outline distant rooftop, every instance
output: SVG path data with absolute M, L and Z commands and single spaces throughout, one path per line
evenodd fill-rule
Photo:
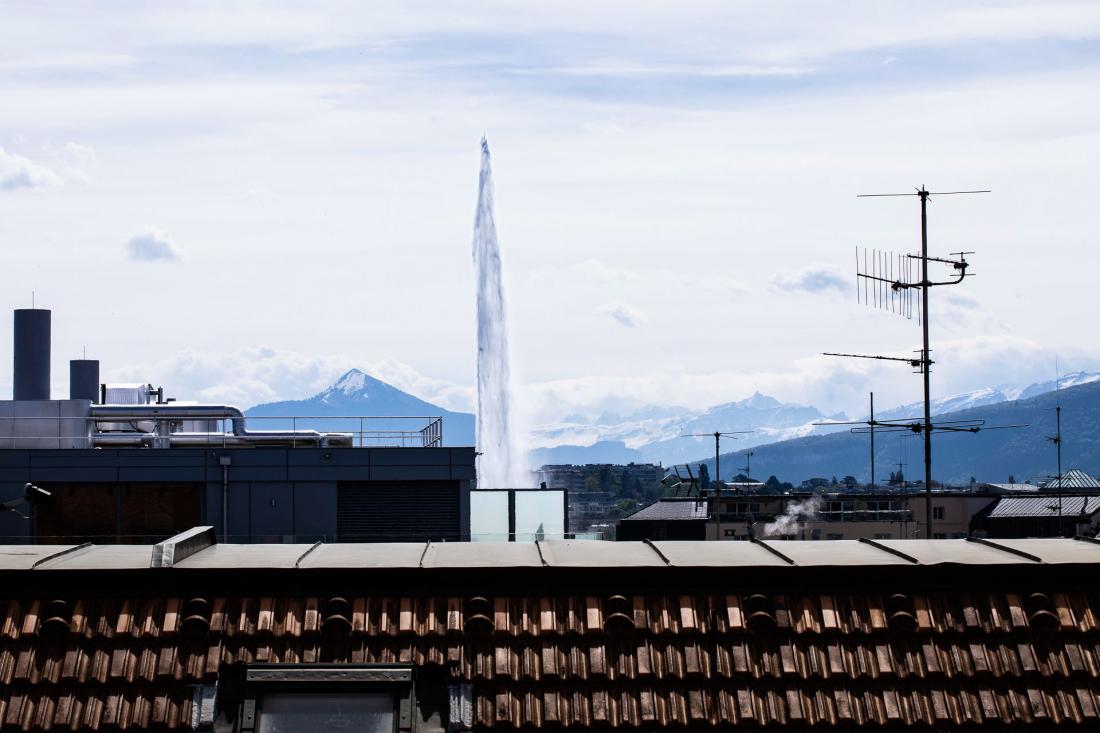
M 708 519 L 707 499 L 694 498 L 663 499 L 653 503 L 624 518 L 623 521 L 636 520 L 689 520 Z
M 1059 514 L 1064 517 L 1076 515 L 1088 517 L 1100 510 L 1100 496 L 1059 496 L 1048 494 L 1035 496 L 1021 497 L 1006 497 L 999 500 L 988 516 L 993 519 L 1035 517 L 1057 517 Z
M 1062 474 L 1061 478 L 1055 478 L 1043 484 L 1043 489 L 1067 489 L 1071 490 L 1088 489 L 1100 489 L 1100 481 L 1081 470 L 1077 469 L 1072 469 Z

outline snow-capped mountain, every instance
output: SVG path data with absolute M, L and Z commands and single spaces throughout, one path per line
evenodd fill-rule
M 667 465 L 702 459 L 714 453 L 713 432 L 733 429 L 752 432 L 722 439 L 722 453 L 808 436 L 846 430 L 848 426 L 822 427 L 814 423 L 848 419 L 842 414 L 826 415 L 816 407 L 786 403 L 758 392 L 744 399 L 697 410 L 676 406 L 647 405 L 628 412 L 605 412 L 596 416 L 572 415 L 555 423 L 536 426 L 530 433 L 531 465 L 550 463 L 603 463 L 658 462 Z M 297 422 L 297 426 L 336 431 L 357 431 L 359 427 L 334 416 L 363 415 L 386 417 L 406 415 L 443 416 L 446 445 L 474 445 L 476 420 L 473 414 L 453 412 L 413 396 L 358 369 L 350 369 L 332 385 L 310 398 L 257 405 L 246 412 L 249 416 L 269 418 L 256 423 L 256 429 L 280 429 L 292 426 L 284 417 L 311 415 L 321 419 Z M 1054 391 L 1057 383 L 1052 380 L 1025 385 L 1005 385 L 979 389 L 933 401 L 933 414 L 942 414 L 1018 400 Z M 877 419 L 919 417 L 924 410 L 920 402 L 877 412 Z M 1100 381 L 1100 372 L 1073 372 L 1058 380 L 1063 389 Z M 374 420 L 363 429 L 402 430 L 410 427 L 396 421 Z
M 1059 388 L 1063 389 L 1084 384 L 1100 381 L 1100 373 L 1079 371 L 1062 376 L 1060 379 L 1033 383 L 1026 385 L 1005 385 L 983 388 L 932 401 L 931 410 L 933 414 L 940 414 L 1028 398 L 1054 391 Z M 893 419 L 911 417 L 919 417 L 923 415 L 923 402 L 917 402 L 881 412 L 876 414 L 876 419 Z
M 629 414 L 605 414 L 593 419 L 573 416 L 555 424 L 538 426 L 533 432 L 532 464 L 602 462 L 659 462 L 665 465 L 701 459 L 713 454 L 713 437 L 682 437 L 689 434 L 731 429 L 753 431 L 735 438 L 723 438 L 722 453 L 807 436 L 847 430 L 847 426 L 825 427 L 813 423 L 849 419 L 842 414 L 827 416 L 815 407 L 782 403 L 773 397 L 756 393 L 746 399 L 719 405 L 703 410 L 649 405 Z M 932 414 L 941 414 L 1028 398 L 1056 390 L 1056 380 L 1024 385 L 1005 385 L 983 388 L 935 400 L 932 404 Z M 919 417 L 924 413 L 920 402 L 875 412 L 877 420 Z M 1081 371 L 1062 376 L 1058 383 L 1064 388 L 1100 381 L 1100 373 Z
M 387 418 L 398 416 L 441 416 L 443 420 L 443 437 L 445 445 L 468 446 L 475 444 L 475 415 L 450 411 L 409 394 L 358 369 L 351 369 L 341 376 L 334 384 L 310 398 L 263 404 L 247 409 L 246 414 L 251 417 L 266 418 L 255 422 L 256 429 L 285 429 L 292 425 L 287 421 L 272 418 L 316 416 L 322 419 L 297 421 L 297 426 L 330 431 L 359 431 L 361 426 L 357 420 L 341 419 L 337 416 L 365 416 Z M 363 425 L 362 430 L 408 430 L 422 428 L 422 422 L 391 419 L 371 420 Z
M 723 439 L 723 445 L 742 448 L 815 433 L 814 422 L 829 418 L 846 419 L 842 414 L 828 416 L 811 406 L 784 403 L 758 392 L 743 400 L 721 404 L 705 410 L 693 410 L 677 407 L 646 406 L 626 415 L 605 414 L 591 420 L 574 417 L 555 424 L 539 426 L 533 433 L 532 465 L 557 462 L 660 462 L 666 465 L 696 459 L 713 451 L 713 432 L 728 430 L 733 426 L 749 433 Z

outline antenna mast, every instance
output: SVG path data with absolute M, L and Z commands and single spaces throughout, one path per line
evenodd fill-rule
M 874 397 L 873 390 L 870 394 L 870 479 L 871 489 L 874 490 L 875 486 L 875 458 L 874 435 Z
M 926 538 L 932 539 L 932 457 L 931 438 L 934 428 L 931 418 L 930 373 L 932 365 L 928 313 L 930 287 L 958 284 L 970 274 L 965 256 L 973 252 L 953 252 L 951 258 L 930 257 L 928 253 L 927 220 L 927 205 L 929 196 L 986 193 L 990 190 L 930 192 L 923 186 L 914 193 L 880 194 L 862 194 L 857 197 L 883 197 L 918 196 L 920 203 L 921 225 L 921 249 L 919 255 L 896 256 L 874 250 L 869 266 L 866 249 L 863 254 L 861 267 L 859 249 L 857 248 L 857 297 L 863 284 L 863 300 L 880 308 L 912 318 L 912 293 L 919 291 L 917 302 L 917 316 L 922 328 L 922 347 L 916 359 L 848 354 L 830 354 L 841 356 L 890 360 L 907 362 L 923 376 L 923 402 L 924 474 L 926 501 Z M 929 262 L 941 263 L 952 267 L 953 279 L 933 282 L 929 275 Z M 913 260 L 919 261 L 919 280 L 913 280 L 910 266 Z
M 684 434 L 678 437 L 713 437 L 715 442 L 715 481 L 721 481 L 720 476 L 720 441 L 722 437 L 731 437 L 737 439 L 738 435 L 751 433 L 753 431 L 730 431 L 726 432 L 716 431 L 712 433 L 696 434 Z

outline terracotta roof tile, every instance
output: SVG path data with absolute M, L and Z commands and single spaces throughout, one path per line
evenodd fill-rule
M 473 685 L 476 723 L 483 727 L 710 725 L 746 723 L 827 727 L 842 725 L 1048 725 L 1096 723 L 1100 706 L 1100 637 L 1095 623 L 1098 596 L 1071 592 L 1034 599 L 1034 594 L 932 594 L 914 596 L 796 595 L 761 597 L 739 594 L 519 597 L 487 598 L 493 633 L 462 633 L 467 614 L 482 602 L 459 598 L 357 597 L 348 600 L 352 618 L 347 635 L 328 637 L 324 631 L 329 599 L 312 597 L 117 599 L 77 599 L 65 626 L 47 631 L 43 608 L 68 608 L 48 598 L 0 602 L 0 722 L 15 729 L 188 727 L 192 685 L 213 682 L 222 662 L 339 662 L 432 664 Z M 892 626 L 899 604 L 912 604 L 915 626 Z M 774 626 L 749 627 L 746 612 L 774 616 Z M 1054 626 L 1041 625 L 1046 602 L 1056 611 Z M 182 617 L 194 610 L 201 623 L 185 629 Z M 626 609 L 621 626 L 608 626 L 610 617 Z

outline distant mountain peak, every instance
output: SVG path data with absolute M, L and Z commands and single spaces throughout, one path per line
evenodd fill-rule
M 339 377 L 334 383 L 314 397 L 324 403 L 330 403 L 344 400 L 348 398 L 359 401 L 390 395 L 406 394 L 391 385 L 372 376 L 366 372 L 357 368 L 352 368 Z
M 736 403 L 741 406 L 750 407 L 757 409 L 769 409 L 783 406 L 781 402 L 775 398 L 757 391 L 755 391 L 751 396 Z
M 368 379 L 372 379 L 366 373 L 356 368 L 352 368 L 345 373 L 332 385 L 325 392 L 331 392 L 338 391 L 348 395 L 363 392 Z M 364 398 L 369 395 L 363 394 Z

